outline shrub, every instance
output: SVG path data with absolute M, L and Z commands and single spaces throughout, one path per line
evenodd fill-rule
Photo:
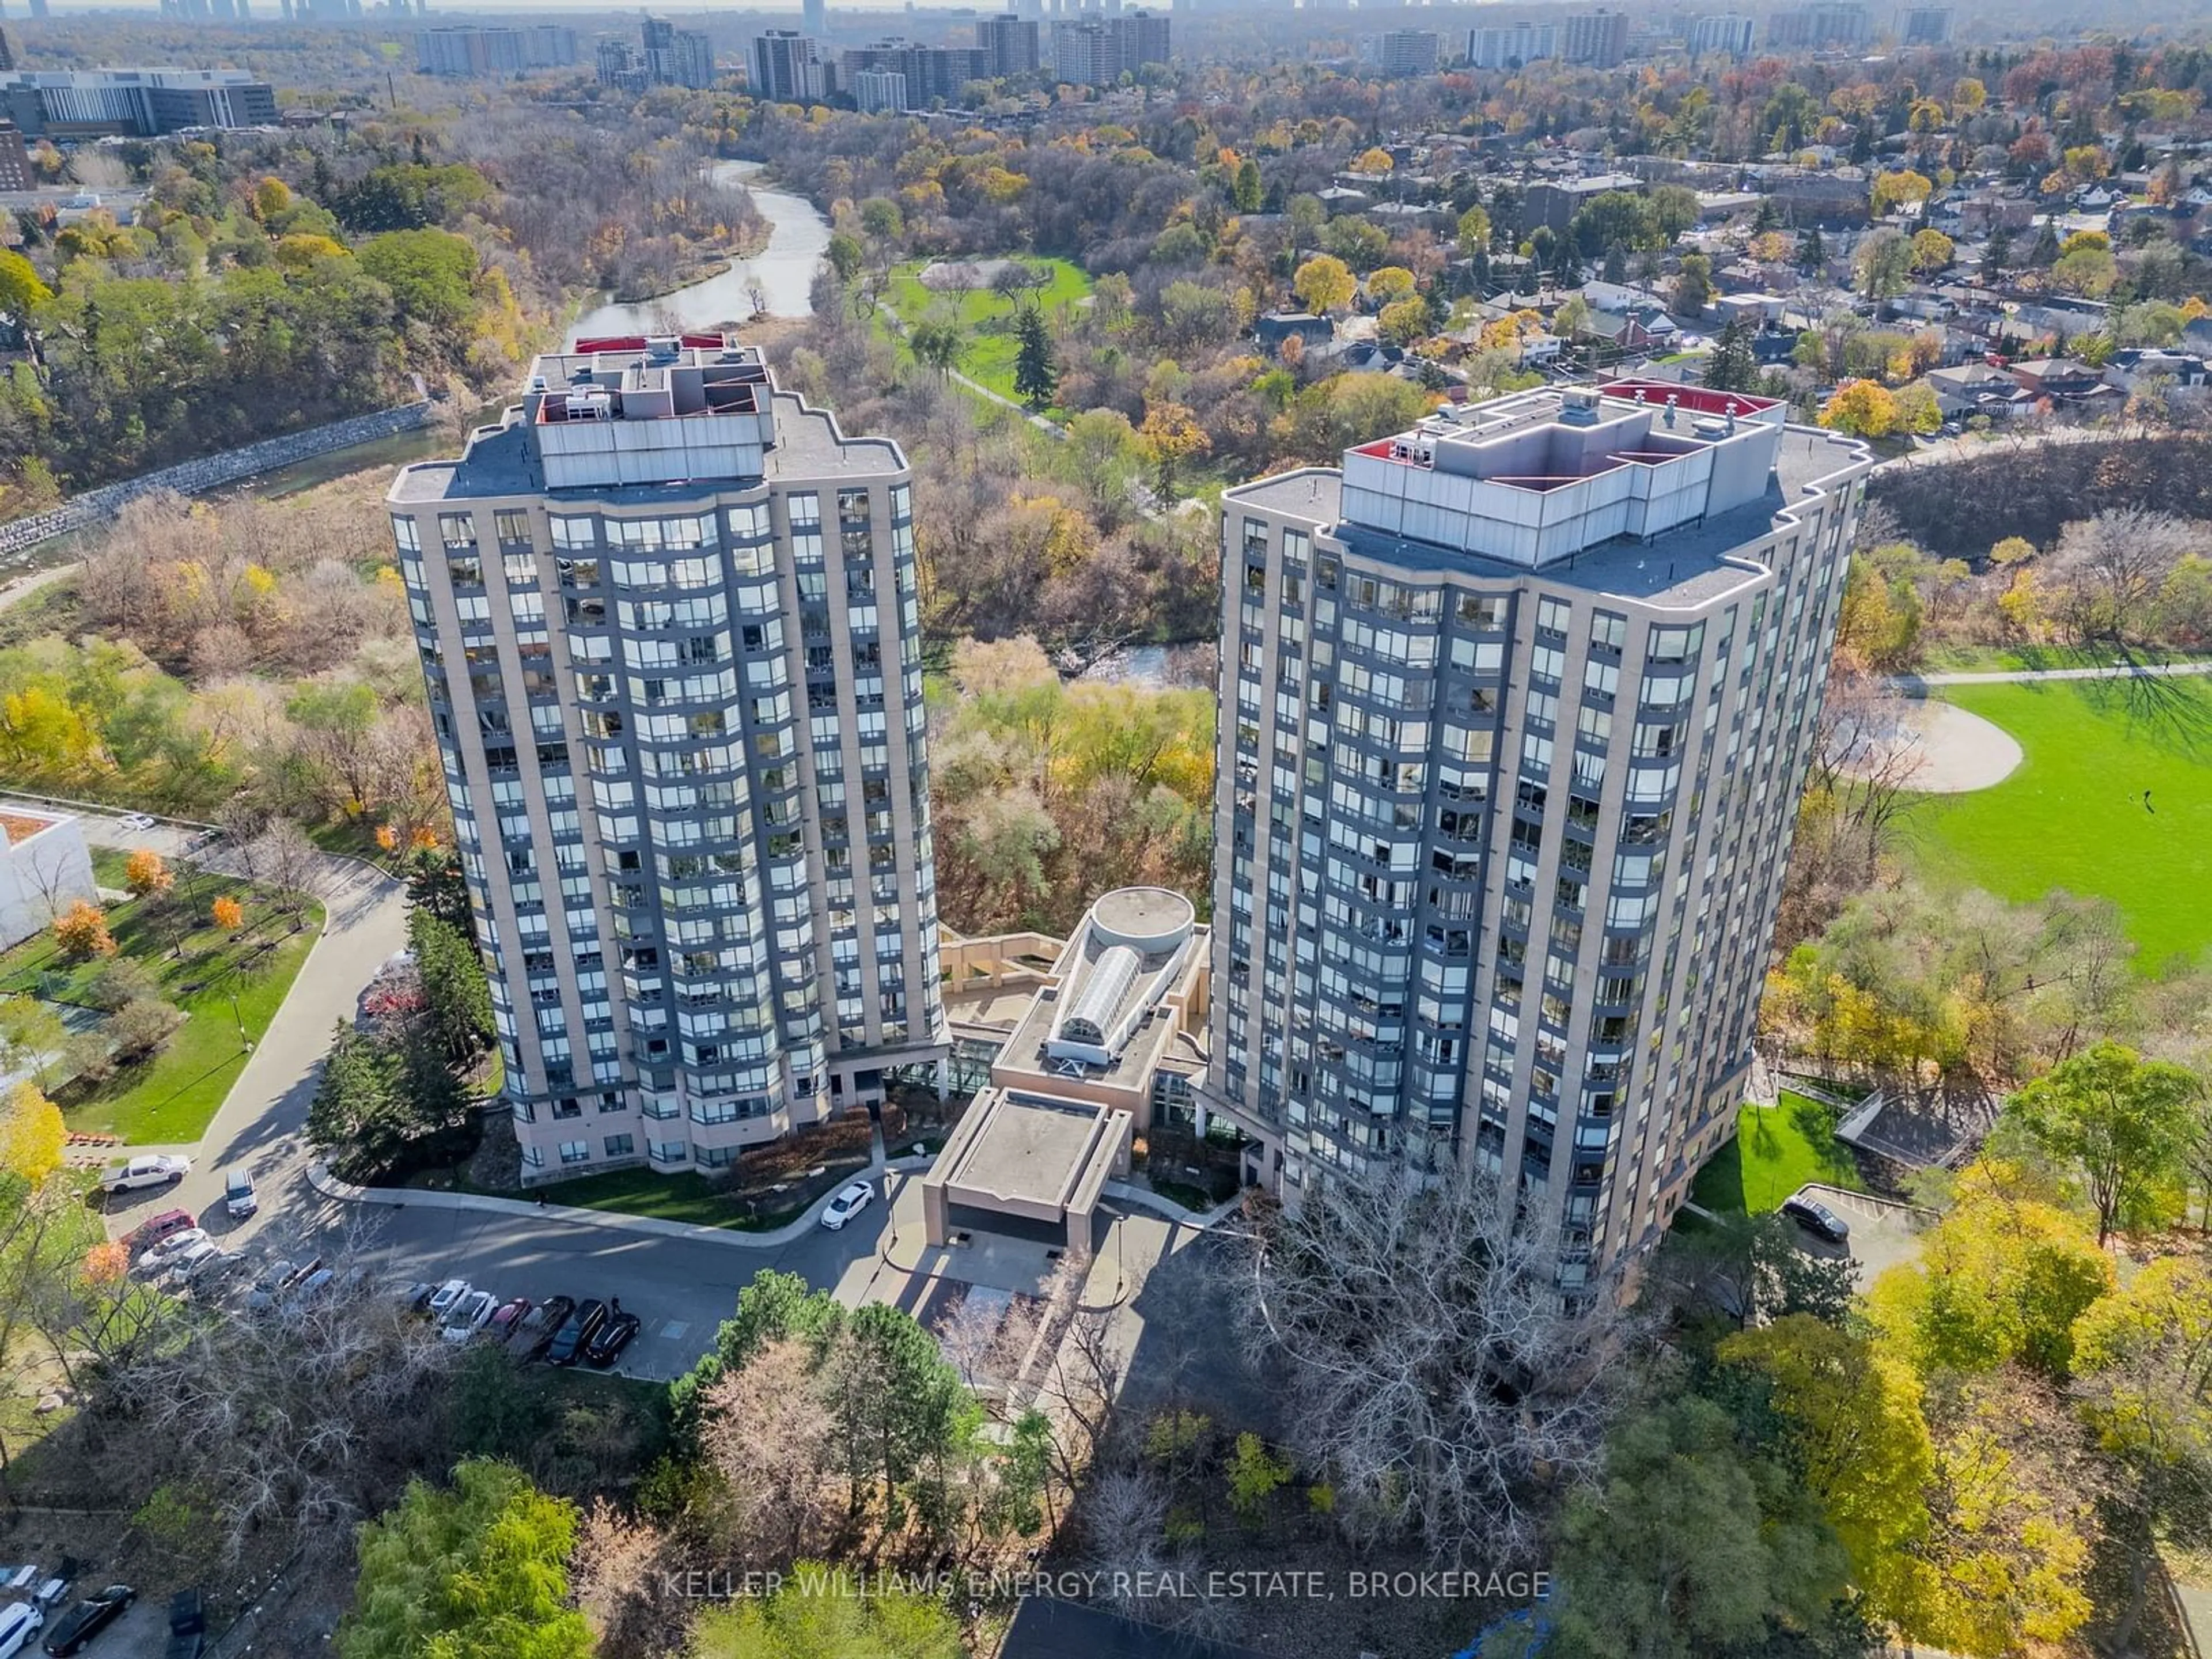
M 168 1004 L 153 999 L 141 999 L 128 1003 L 113 1015 L 104 1030 L 119 1061 L 131 1064 L 151 1057 L 183 1019 L 179 1011 Z

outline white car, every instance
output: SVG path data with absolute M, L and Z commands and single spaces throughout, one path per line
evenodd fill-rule
M 177 1155 L 155 1154 L 140 1156 L 107 1170 L 102 1176 L 102 1187 L 110 1194 L 163 1185 L 183 1177 L 191 1169 L 191 1158 Z
M 45 1624 L 45 1615 L 40 1608 L 29 1602 L 17 1602 L 0 1609 L 0 1659 L 10 1659 L 27 1650 L 33 1635 Z
M 250 1175 L 243 1167 L 233 1166 L 224 1172 L 225 1206 L 227 1213 L 235 1220 L 252 1217 L 258 1209 L 258 1197 Z
M 443 1324 L 456 1305 L 470 1294 L 472 1287 L 464 1279 L 452 1279 L 441 1284 L 430 1297 L 426 1310 L 434 1322 Z
M 840 1189 L 823 1212 L 820 1224 L 833 1231 L 841 1229 L 856 1214 L 868 1205 L 875 1196 L 872 1186 L 867 1181 L 856 1181 Z
M 142 813 L 132 813 L 123 817 L 117 821 L 121 828 L 134 832 L 142 832 L 155 827 L 157 820 L 151 816 Z M 95 198 L 83 205 L 98 206 L 98 201 Z
M 211 1261 L 223 1254 L 219 1246 L 210 1238 L 204 1237 L 185 1249 L 173 1253 L 166 1264 L 165 1282 L 175 1285 L 181 1285 L 192 1280 L 207 1269 Z
M 191 1227 L 170 1235 L 143 1253 L 136 1264 L 137 1270 L 143 1273 L 155 1273 L 172 1266 L 186 1252 L 200 1245 L 210 1243 L 209 1236 L 204 1228 Z
M 448 1343 L 464 1343 L 483 1328 L 500 1304 L 497 1297 L 488 1291 L 472 1290 L 454 1304 L 441 1329 L 441 1335 Z

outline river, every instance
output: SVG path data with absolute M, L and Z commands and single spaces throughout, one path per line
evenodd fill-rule
M 759 255 L 735 261 L 727 270 L 696 283 L 634 304 L 604 303 L 585 313 L 571 328 L 570 338 L 714 328 L 741 323 L 752 315 L 751 285 L 757 280 L 765 292 L 769 313 L 779 317 L 803 317 L 811 313 L 811 289 L 819 260 L 825 252 L 831 229 L 820 213 L 804 198 L 752 184 L 763 164 L 733 160 L 713 164 L 712 176 L 717 184 L 745 185 L 772 228 L 769 243 Z
M 732 161 L 713 163 L 712 175 L 717 183 L 745 185 L 772 229 L 763 252 L 703 281 L 633 305 L 603 303 L 586 312 L 568 328 L 562 346 L 580 337 L 720 327 L 751 316 L 750 283 L 759 280 L 773 315 L 799 318 L 811 313 L 811 283 L 830 234 L 830 225 L 811 204 L 801 198 L 752 184 L 763 167 L 755 161 Z M 394 466 L 453 451 L 456 441 L 441 428 L 434 428 L 335 453 L 261 476 L 235 489 L 259 496 L 279 497 L 301 493 L 331 478 L 370 467 Z M 497 419 L 504 397 L 478 413 L 471 424 Z

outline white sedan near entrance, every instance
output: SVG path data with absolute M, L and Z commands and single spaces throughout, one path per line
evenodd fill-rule
M 824 1210 L 821 1218 L 821 1226 L 834 1231 L 841 1229 L 856 1214 L 873 1200 L 874 1192 L 872 1184 L 866 1181 L 855 1181 L 841 1189 Z

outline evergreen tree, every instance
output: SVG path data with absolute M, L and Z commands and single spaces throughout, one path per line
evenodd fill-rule
M 1751 331 L 1744 318 L 1732 318 L 1723 328 L 1705 371 L 1704 384 L 1711 391 L 1753 392 L 1761 374 L 1751 343 Z
M 2012 255 L 2012 238 L 2010 229 L 2000 220 L 1991 225 L 1982 264 L 1982 272 L 1984 277 L 1993 279 L 2002 274 L 2010 262 Z
M 424 1018 L 448 1062 L 457 1065 L 467 1064 L 492 1038 L 494 1030 L 490 992 L 483 967 L 470 941 L 445 921 L 420 908 L 409 914 L 408 935 L 425 999 Z
M 1033 306 L 1023 308 L 1017 325 L 1018 347 L 1014 374 L 1014 387 L 1033 409 L 1042 409 L 1050 405 L 1058 384 L 1059 369 L 1054 357 L 1050 338 L 1040 311 Z
M 1807 228 L 1800 239 L 1797 252 L 1797 264 L 1801 270 L 1809 273 L 1818 272 L 1826 265 L 1826 253 L 1824 239 L 1816 225 Z
M 2057 261 L 2060 255 L 2060 243 L 2052 217 L 2045 216 L 2029 256 L 2029 264 L 2035 268 L 2046 270 Z
M 447 847 L 417 850 L 410 860 L 405 871 L 406 898 L 410 909 L 425 910 L 468 939 L 473 938 L 468 890 L 457 851 Z

